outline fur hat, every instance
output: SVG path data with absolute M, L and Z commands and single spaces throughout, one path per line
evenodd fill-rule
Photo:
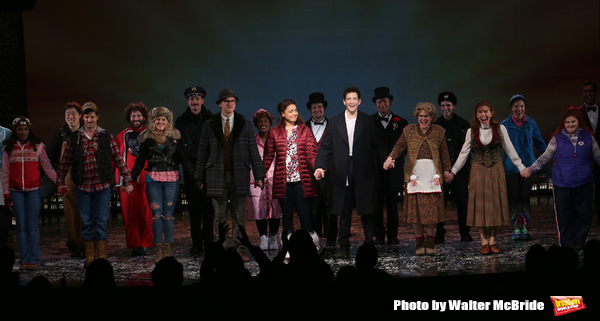
M 455 105 L 457 104 L 457 98 L 454 93 L 447 91 L 445 92 L 439 93 L 437 101 L 439 106 L 443 101 L 448 101 Z
M 149 113 L 149 122 L 153 122 L 156 117 L 162 116 L 166 117 L 168 122 L 171 123 L 173 122 L 173 115 L 172 111 L 171 111 L 165 107 L 160 106 L 152 109 Z

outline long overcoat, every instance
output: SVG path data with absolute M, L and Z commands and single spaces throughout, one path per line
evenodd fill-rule
M 224 138 L 221 117 L 220 113 L 217 113 L 204 123 L 200 136 L 198 148 L 198 158 L 196 169 L 195 178 L 206 183 L 207 193 L 208 197 L 221 197 L 223 193 L 224 183 Z M 250 170 L 252 170 L 255 180 L 259 180 L 264 182 L 265 174 L 262 161 L 257 146 L 252 124 L 240 114 L 235 111 L 233 128 L 231 131 L 233 142 L 233 176 L 235 181 L 236 195 L 241 196 L 248 195 L 250 186 L 248 183 L 250 179 Z
M 387 157 L 385 142 L 382 131 L 377 128 L 373 117 L 363 112 L 358 111 L 353 139 L 353 152 L 352 161 L 353 165 L 354 193 L 355 207 L 358 215 L 370 215 L 380 208 L 379 199 L 380 188 L 378 171 Z M 318 152 L 315 168 L 327 169 L 325 174 L 331 185 L 331 193 L 329 203 L 330 213 L 340 216 L 344 205 L 344 197 L 349 161 L 349 143 L 344 112 L 330 119 L 328 127 Z

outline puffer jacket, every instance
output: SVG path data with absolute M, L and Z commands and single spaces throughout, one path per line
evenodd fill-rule
M 287 131 L 284 126 L 280 125 L 274 127 L 270 130 L 266 141 L 263 158 L 263 164 L 266 172 L 270 167 L 272 162 L 275 162 L 273 184 L 273 199 L 285 199 L 286 176 Z M 312 174 L 314 171 L 314 165 L 317 153 L 317 144 L 313 135 L 309 127 L 304 124 L 299 124 L 297 128 L 298 134 L 297 146 L 299 162 L 299 166 L 303 195 L 306 198 L 316 196 L 316 191 L 312 181 Z

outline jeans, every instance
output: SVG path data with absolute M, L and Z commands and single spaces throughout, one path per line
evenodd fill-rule
M 40 256 L 40 244 L 39 221 L 39 216 L 42 202 L 40 189 L 25 192 L 17 191 L 10 191 L 10 195 L 13 203 L 13 211 L 15 216 L 17 228 L 17 239 L 19 251 L 20 263 L 35 264 L 39 264 Z
M 90 193 L 82 191 L 80 188 L 77 188 L 76 195 L 77 202 L 82 223 L 81 233 L 84 241 L 92 241 L 107 240 L 108 234 L 108 220 L 110 216 L 110 209 L 111 187 L 104 189 L 105 190 Z
M 148 200 L 152 213 L 153 220 L 152 227 L 154 238 L 154 243 L 158 244 L 163 242 L 171 244 L 173 242 L 174 226 L 174 219 L 173 215 L 176 203 L 179 193 L 179 182 L 164 182 L 152 180 L 149 176 L 146 176 L 146 191 Z M 197 196 L 189 196 L 193 198 Z

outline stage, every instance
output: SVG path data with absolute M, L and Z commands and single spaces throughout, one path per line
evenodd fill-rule
M 400 246 L 379 246 L 378 268 L 394 276 L 393 290 L 385 291 L 385 299 L 375 301 L 376 306 L 380 304 L 391 313 L 398 313 L 393 306 L 394 302 L 421 299 L 426 302 L 443 299 L 465 299 L 492 300 L 499 297 L 506 299 L 544 300 L 546 314 L 552 310 L 550 295 L 583 295 L 589 308 L 599 309 L 600 305 L 585 278 L 582 250 L 578 252 L 579 262 L 574 275 L 556 275 L 555 279 L 535 280 L 525 271 L 525 254 L 533 244 L 538 243 L 547 249 L 558 243 L 552 203 L 550 197 L 535 197 L 529 228 L 532 237 L 531 241 L 515 241 L 511 240 L 512 228 L 508 227 L 500 229 L 497 244 L 503 253 L 490 255 L 481 255 L 479 236 L 476 227 L 471 230 L 473 242 L 460 242 L 455 210 L 450 204 L 447 212 L 446 243 L 436 245 L 437 254 L 432 256 L 415 256 L 414 237 L 410 226 L 401 223 L 399 235 Z M 66 234 L 62 215 L 45 214 L 40 218 L 41 232 L 41 262 L 38 270 L 18 272 L 21 285 L 25 286 L 36 276 L 45 276 L 54 288 L 60 288 L 67 293 L 74 293 L 81 287 L 85 274 L 83 259 L 71 259 L 65 245 Z M 143 256 L 131 257 L 131 250 L 127 249 L 121 213 L 113 212 L 110 220 L 108 244 L 108 260 L 114 269 L 115 279 L 121 294 L 128 296 L 140 289 L 149 290 L 153 287 L 150 274 L 154 268 L 153 256 Z M 190 254 L 189 220 L 187 211 L 177 211 L 175 225 L 174 257 L 184 265 L 183 293 L 193 292 L 200 280 L 200 269 L 204 256 Z M 346 260 L 335 259 L 326 254 L 325 259 L 336 274 L 342 266 L 353 265 L 356 252 L 363 240 L 362 230 L 359 217 L 353 216 L 351 258 Z M 254 221 L 246 220 L 246 227 L 251 243 L 258 245 L 259 241 Z M 251 260 L 245 263 L 245 268 L 255 277 L 260 271 L 257 262 L 250 256 Z M 600 239 L 600 228 L 596 217 L 593 224 L 587 239 Z M 344 293 L 357 299 L 365 295 L 363 287 L 356 285 L 350 293 Z M 11 231 L 11 246 L 16 252 L 17 246 L 14 231 Z M 272 258 L 276 255 L 275 251 L 268 251 L 267 255 Z M 270 289 L 272 296 L 282 289 Z M 254 296 L 257 289 L 246 289 Z M 317 297 L 322 297 L 323 291 L 317 290 Z M 325 247 L 325 240 L 321 239 L 320 246 Z M 13 271 L 18 271 L 18 264 L 14 264 Z M 543 289 L 537 286 L 538 282 L 543 285 Z

